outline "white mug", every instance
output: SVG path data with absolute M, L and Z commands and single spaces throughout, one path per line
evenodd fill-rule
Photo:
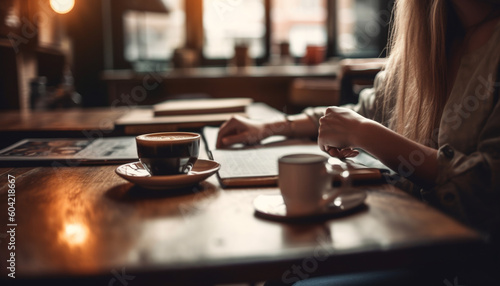
M 342 188 L 332 188 L 333 177 L 337 174 L 345 181 L 348 179 L 349 173 L 346 169 L 340 172 L 333 170 L 326 156 L 315 154 L 294 154 L 284 156 L 278 159 L 278 165 L 279 172 L 278 183 L 287 211 L 287 215 L 293 216 L 308 215 L 323 211 L 330 204 L 340 195 Z

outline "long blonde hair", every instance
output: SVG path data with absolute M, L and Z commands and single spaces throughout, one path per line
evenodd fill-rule
M 429 146 L 435 145 L 435 131 L 438 126 L 447 98 L 448 91 L 447 78 L 447 58 L 451 35 L 449 30 L 456 30 L 456 27 L 448 30 L 450 24 L 459 24 L 452 16 L 450 5 L 447 0 L 398 0 L 395 4 L 392 33 L 388 44 L 389 52 L 389 59 L 386 69 L 386 78 L 384 86 L 384 94 L 396 94 L 396 102 L 389 119 L 389 125 L 392 129 L 408 138 Z M 390 100 L 387 95 L 384 104 L 388 104 Z

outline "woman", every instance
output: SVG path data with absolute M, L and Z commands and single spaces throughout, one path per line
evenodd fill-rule
M 318 136 L 319 147 L 332 156 L 344 157 L 357 155 L 353 148 L 362 148 L 411 181 L 420 189 L 419 196 L 440 209 L 477 228 L 491 233 L 499 228 L 500 221 L 500 115 L 498 70 L 500 61 L 500 0 L 401 0 L 396 2 L 393 31 L 389 46 L 389 60 L 385 70 L 377 76 L 374 88 L 361 93 L 358 105 L 349 107 L 310 108 L 298 115 L 290 116 L 286 120 L 273 122 L 255 122 L 242 118 L 233 118 L 221 126 L 217 143 L 219 147 L 239 142 L 251 144 L 256 143 L 255 137 L 261 139 L 274 134 L 293 136 Z

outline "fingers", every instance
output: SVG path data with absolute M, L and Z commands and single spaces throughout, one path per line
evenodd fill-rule
M 334 147 L 327 145 L 320 145 L 321 147 L 320 146 L 321 151 L 325 152 L 329 154 L 331 155 L 329 156 L 337 157 L 338 153 L 338 149 Z
M 331 106 L 327 108 L 325 112 L 325 116 L 329 116 L 330 114 L 335 113 L 338 108 L 339 107 L 333 106 Z
M 356 118 L 352 119 L 354 111 L 345 108 L 337 107 L 328 107 L 326 110 L 325 115 L 319 119 L 318 140 L 319 146 L 333 146 L 339 149 L 338 151 L 332 151 L 335 155 L 331 156 L 337 156 L 341 158 L 346 157 L 355 156 L 358 154 L 352 150 L 339 152 L 342 150 L 349 147 L 354 147 L 352 138 L 355 138 L 355 128 L 357 124 Z M 326 152 L 324 147 L 320 148 Z
M 238 116 L 235 116 L 230 119 L 222 124 L 220 127 L 217 139 L 216 147 L 219 148 L 229 145 L 224 142 L 224 138 L 232 134 L 234 134 L 238 132 L 239 120 Z
M 334 147 L 328 146 L 323 146 L 322 150 L 329 154 L 330 156 L 340 158 L 338 159 L 342 159 L 352 157 L 359 155 L 359 151 L 355 150 L 351 148 L 344 148 L 342 149 Z
M 329 155 L 333 157 L 342 158 L 346 157 L 347 152 L 348 153 L 347 149 L 342 149 L 334 147 L 329 146 L 325 146 L 324 149 L 325 149 L 324 151 L 329 154 Z
M 343 158 L 354 157 L 358 155 L 359 155 L 359 151 L 355 150 L 351 148 L 344 148 L 346 149 L 341 149 L 339 153 L 340 153 Z
M 259 140 L 253 136 L 252 136 L 247 132 L 241 132 L 243 133 L 238 133 L 233 135 L 229 135 L 223 138 L 222 137 L 222 142 L 223 146 L 228 146 L 239 143 L 248 144 L 250 145 L 259 143 Z
M 323 151 L 324 151 L 330 155 L 330 156 L 335 157 L 339 157 L 340 155 L 339 149 L 334 147 L 329 146 L 325 146 Z
M 337 157 L 340 155 L 339 151 L 349 146 L 344 143 L 340 136 L 331 128 L 323 126 L 322 128 L 321 125 L 318 131 L 318 144 L 321 150 L 333 156 Z M 334 155 L 330 154 L 330 151 L 333 152 Z
M 262 124 L 257 123 L 250 120 L 241 116 L 235 116 L 221 125 L 218 136 L 216 146 L 217 148 L 221 148 L 225 146 L 229 146 L 238 143 L 250 144 L 254 144 L 259 143 L 261 139 L 265 138 L 265 137 L 262 131 Z

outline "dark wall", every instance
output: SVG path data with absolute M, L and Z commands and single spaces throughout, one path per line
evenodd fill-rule
M 16 109 L 20 106 L 18 95 L 19 92 L 18 87 L 18 78 L 17 74 L 18 72 L 16 59 L 14 51 L 8 44 L 4 46 L 0 46 L 0 61 L 1 65 L 0 70 L 0 109 Z
M 65 16 L 65 21 L 67 28 L 67 32 L 72 41 L 73 47 L 73 63 L 72 68 L 75 84 L 76 91 L 82 95 L 83 105 L 87 107 L 92 106 L 103 106 L 107 104 L 107 97 L 104 85 L 100 79 L 100 75 L 104 67 L 103 21 L 102 18 L 102 0 L 86 0 L 84 1 L 75 1 L 75 6 L 73 10 Z

